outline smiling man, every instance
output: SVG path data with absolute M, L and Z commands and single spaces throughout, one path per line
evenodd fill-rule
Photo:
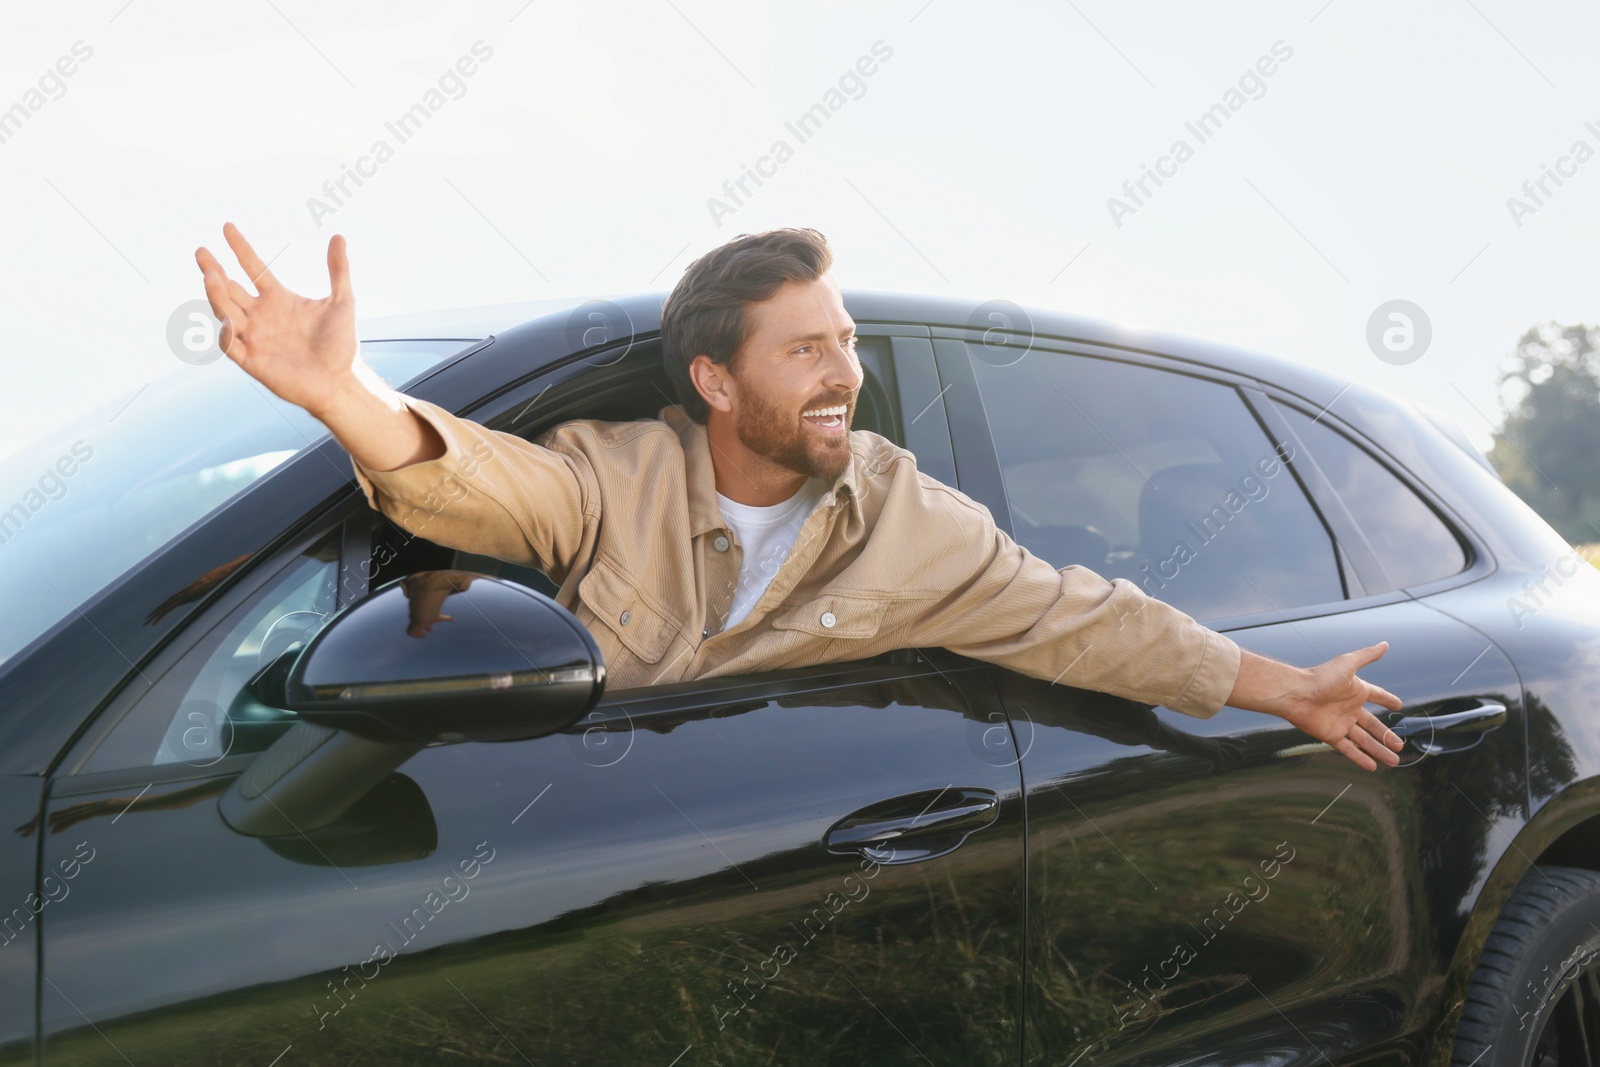
M 691 263 L 661 312 L 663 361 L 679 397 L 653 420 L 564 422 L 531 441 L 498 432 L 387 387 L 359 358 L 348 263 L 342 235 L 329 241 L 330 297 L 312 300 L 285 290 L 231 223 L 223 232 L 258 293 L 230 280 L 206 248 L 196 253 L 226 355 L 273 392 L 321 420 L 348 451 L 367 500 L 403 528 L 438 544 L 543 569 L 603 650 L 611 689 L 871 657 L 900 647 L 943 647 L 1045 680 L 1099 691 L 1205 718 L 1227 705 L 1279 716 L 1368 770 L 1397 763 L 1401 742 L 1364 704 L 1400 709 L 1400 700 L 1356 674 L 1386 651 L 1384 642 L 1302 669 L 1258 656 L 1124 579 L 1107 580 L 1080 565 L 1056 569 L 1012 541 L 982 505 L 916 469 L 915 455 L 872 432 L 850 429 L 863 375 L 825 238 L 815 230 L 790 228 L 739 236 Z

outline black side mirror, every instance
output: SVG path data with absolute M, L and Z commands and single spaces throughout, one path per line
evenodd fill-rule
M 598 701 L 604 689 L 604 669 L 598 645 L 572 614 L 544 595 L 510 581 L 466 571 L 424 571 L 386 584 L 333 619 L 298 655 L 284 682 L 284 705 L 305 720 L 377 740 L 420 742 L 525 740 L 554 732 L 582 716 Z
M 302 831 L 328 825 L 425 744 L 529 739 L 557 732 L 586 715 L 603 694 L 605 671 L 598 645 L 571 613 L 541 593 L 502 579 L 466 571 L 423 571 L 386 584 L 335 616 L 306 647 L 277 660 L 250 682 L 250 695 L 263 706 L 296 712 L 300 721 L 275 741 L 219 800 L 220 812 L 232 828 L 255 837 Z

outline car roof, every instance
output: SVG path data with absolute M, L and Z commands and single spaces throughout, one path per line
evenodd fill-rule
M 357 321 L 357 335 L 364 341 L 437 339 L 475 341 L 547 315 L 575 308 L 585 301 L 585 297 L 570 297 L 441 309 L 362 318 Z
M 1320 405 L 1329 402 L 1348 386 L 1348 380 L 1301 362 L 1212 339 L 1130 325 L 1059 310 L 955 296 L 936 296 L 889 291 L 846 289 L 841 292 L 848 311 L 858 323 L 898 323 L 986 329 L 995 323 L 986 313 L 999 309 L 1015 322 L 1018 314 L 1035 336 L 1180 359 L 1270 382 Z M 659 332 L 664 291 L 595 296 L 573 296 L 417 312 L 364 319 L 357 323 L 362 341 L 444 339 L 470 342 L 559 316 L 573 320 L 585 307 L 609 307 L 622 311 L 636 336 Z

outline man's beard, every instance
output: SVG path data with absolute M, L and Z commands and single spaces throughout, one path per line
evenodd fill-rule
M 854 408 L 854 398 L 828 400 L 821 403 L 809 403 L 803 411 L 846 403 L 844 432 L 834 436 L 808 430 L 797 413 L 781 408 L 765 394 L 740 381 L 740 404 L 734 430 L 747 449 L 789 470 L 831 481 L 847 468 L 851 460 L 849 430 Z

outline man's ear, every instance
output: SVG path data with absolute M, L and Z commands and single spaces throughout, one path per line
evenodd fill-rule
M 727 365 L 719 365 L 705 354 L 695 355 L 689 366 L 689 373 L 694 386 L 711 409 L 727 413 L 731 412 L 733 405 L 733 393 L 737 389 Z

